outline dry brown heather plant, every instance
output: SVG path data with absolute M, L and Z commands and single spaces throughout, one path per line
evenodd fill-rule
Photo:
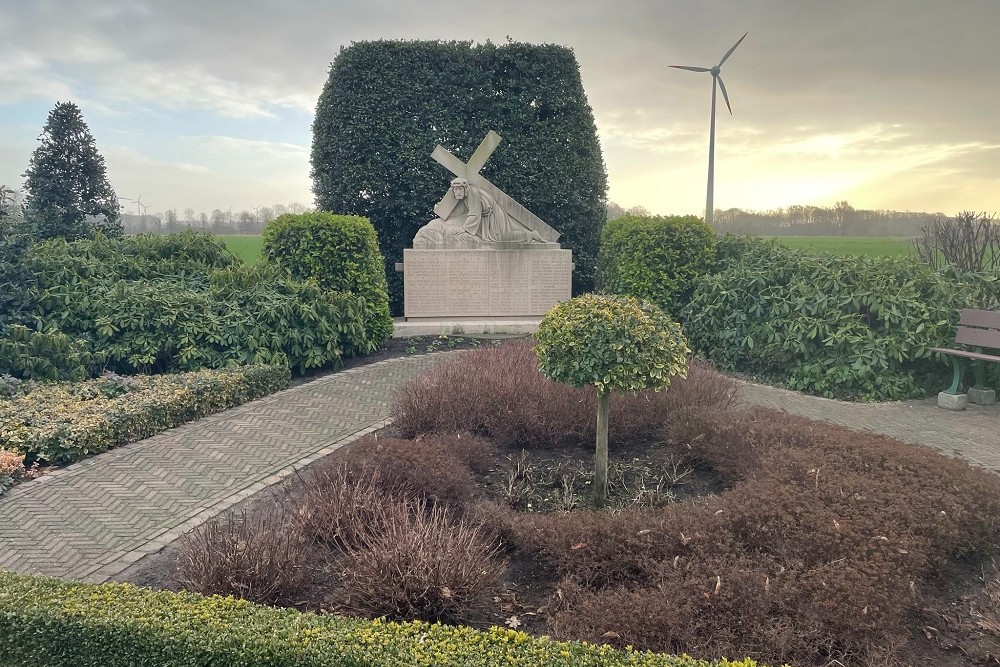
M 488 440 L 466 434 L 445 435 L 434 434 L 411 440 L 370 437 L 358 442 L 348 454 L 347 459 L 352 466 L 359 465 L 375 469 L 390 489 L 399 489 L 407 495 L 450 505 L 458 505 L 468 501 L 478 492 L 472 470 L 482 470 L 496 449 Z
M 182 538 L 178 567 L 178 578 L 186 589 L 207 595 L 230 595 L 257 603 L 272 605 L 289 605 L 299 602 L 312 581 L 309 544 L 294 520 L 278 508 L 261 511 L 229 513 L 222 519 L 205 524 Z
M 948 561 L 964 555 L 984 555 L 996 548 L 1000 527 L 1000 478 L 928 450 L 883 437 L 761 408 L 745 412 L 716 415 L 706 423 L 702 436 L 688 442 L 698 455 L 740 480 L 729 491 L 709 500 L 617 514 L 591 512 L 521 517 L 494 509 L 477 513 L 499 523 L 518 547 L 540 557 L 562 579 L 557 597 L 562 605 L 549 621 L 555 636 L 669 651 L 684 651 L 703 657 L 747 655 L 768 663 L 821 664 L 865 659 L 874 649 L 886 655 L 907 635 L 907 618 L 917 609 L 922 589 Z M 642 623 L 622 622 L 630 618 L 644 618 Z
M 398 392 L 393 409 L 395 424 L 405 438 L 426 433 L 469 431 L 489 438 L 499 447 L 550 448 L 592 445 L 596 431 L 596 393 L 592 390 L 579 390 L 544 378 L 538 371 L 538 362 L 529 339 L 463 353 L 453 362 L 430 370 Z M 688 380 L 676 379 L 666 391 L 615 395 L 611 401 L 610 438 L 612 446 L 640 442 L 656 436 L 664 424 L 675 418 L 688 419 L 691 414 L 727 409 L 733 400 L 735 385 L 730 379 L 697 362 L 690 366 Z
M 386 616 L 393 619 L 413 619 L 453 621 L 464 619 L 481 611 L 488 602 L 506 568 L 506 563 L 499 555 L 499 541 L 486 535 L 482 529 L 454 519 L 444 507 L 417 502 L 388 502 L 383 529 L 364 536 L 358 544 L 348 549 L 343 566 L 342 584 L 348 607 L 371 616 Z
M 404 489 L 385 478 L 377 468 L 364 462 L 333 458 L 318 463 L 300 478 L 301 494 L 295 502 L 296 522 L 307 539 L 338 549 L 345 549 L 360 543 L 369 533 L 379 530 L 384 521 L 387 501 L 404 498 Z
M 982 598 L 978 607 L 973 606 L 970 615 L 977 627 L 995 638 L 1000 638 L 1000 578 L 996 571 L 996 566 L 994 563 L 994 574 L 986 580 Z

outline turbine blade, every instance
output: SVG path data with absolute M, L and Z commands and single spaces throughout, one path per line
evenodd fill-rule
M 709 72 L 712 70 L 709 68 L 699 67 L 670 65 L 669 67 L 691 71 L 696 72 Z
M 719 62 L 719 66 L 726 62 L 726 61 L 745 38 L 747 36 L 748 32 L 747 32 L 730 48 Z
M 732 116 L 732 110 L 726 89 L 720 75 L 719 77 L 715 77 L 718 82 L 725 101 L 729 110 L 729 111 Z

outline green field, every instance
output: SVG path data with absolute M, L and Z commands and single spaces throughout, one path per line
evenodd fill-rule
M 797 249 L 809 251 L 819 251 L 845 255 L 849 254 L 871 256 L 898 256 L 911 254 L 911 243 L 906 237 L 821 237 L 799 236 L 780 236 L 775 238 L 781 244 Z
M 909 254 L 911 246 L 909 240 L 904 237 L 822 237 L 800 236 L 775 237 L 778 242 L 793 248 L 804 250 L 813 250 L 841 254 L 849 254 L 873 256 L 896 256 Z M 259 235 L 219 235 L 229 250 L 240 257 L 248 264 L 254 264 L 259 260 L 263 237 Z
M 260 258 L 262 243 L 262 236 L 258 235 L 219 235 L 218 237 L 224 242 L 228 250 L 241 258 L 249 265 L 255 264 Z

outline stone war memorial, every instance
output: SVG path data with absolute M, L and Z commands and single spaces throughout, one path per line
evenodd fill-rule
M 413 333 L 520 333 L 534 331 L 542 316 L 555 304 L 571 297 L 572 252 L 559 246 L 559 233 L 489 181 L 479 173 L 503 138 L 492 129 L 466 163 L 438 144 L 431 156 L 454 176 L 443 198 L 434 206 L 435 217 L 416 232 L 412 249 L 404 249 L 402 266 L 404 282 L 404 321 L 396 326 Z

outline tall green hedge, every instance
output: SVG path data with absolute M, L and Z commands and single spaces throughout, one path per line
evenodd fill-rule
M 241 600 L 188 593 L 157 592 L 119 584 L 94 585 L 66 582 L 51 578 L 21 576 L 0 570 L 0 667 L 31 664 L 40 667 L 131 667 L 139 665 L 174 667 L 452 667 L 755 667 L 754 661 L 702 661 L 690 657 L 617 650 L 604 646 L 555 641 L 497 627 L 484 631 L 419 622 L 395 623 L 329 615 L 305 614 L 291 610 L 257 606 Z
M 429 157 L 439 143 L 466 161 L 490 129 L 497 131 L 504 139 L 480 173 L 562 234 L 560 242 L 575 253 L 574 290 L 578 293 L 593 287 L 600 233 L 605 217 L 606 176 L 592 112 L 588 106 L 575 56 L 569 48 L 553 45 L 505 44 L 423 41 L 375 41 L 355 43 L 342 49 L 334 61 L 317 105 L 311 161 L 317 207 L 364 216 L 373 222 L 382 244 L 393 312 L 402 310 L 402 278 L 393 268 L 419 228 L 433 218 L 433 207 L 446 191 L 452 175 Z
M 288 214 L 280 216 L 267 225 L 263 234 L 262 257 L 268 262 L 284 269 L 298 280 L 314 279 L 323 290 L 354 294 L 363 300 L 366 353 L 375 350 L 391 336 L 393 326 L 389 306 L 385 273 L 376 233 L 370 221 L 363 217 L 339 215 L 323 211 L 301 214 Z
M 689 301 L 696 278 L 709 272 L 715 263 L 715 236 L 711 228 L 696 216 L 637 216 L 627 215 L 608 222 L 602 231 L 597 281 L 603 290 L 612 293 L 629 295 L 653 302 L 669 313 L 676 313 Z

